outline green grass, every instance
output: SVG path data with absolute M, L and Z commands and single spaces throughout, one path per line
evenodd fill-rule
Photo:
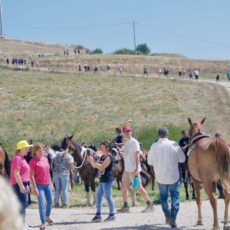
M 114 130 L 116 126 L 121 126 L 125 123 L 130 123 L 134 129 L 134 134 L 143 144 L 147 150 L 151 144 L 156 138 L 156 129 L 162 126 L 168 126 L 170 130 L 170 139 L 179 140 L 180 130 L 188 128 L 187 119 L 188 116 L 198 119 L 204 116 L 208 117 L 205 129 L 209 132 L 214 132 L 221 129 L 224 134 L 230 137 L 228 128 L 229 124 L 227 113 L 229 106 L 229 101 L 221 101 L 224 95 L 218 95 L 219 92 L 223 93 L 223 89 L 218 86 L 210 86 L 207 84 L 198 84 L 195 82 L 162 80 L 151 78 L 144 78 L 128 76 L 83 75 L 69 74 L 55 74 L 36 72 L 13 71 L 0 68 L 0 142 L 3 143 L 10 154 L 14 154 L 14 146 L 21 139 L 31 139 L 47 144 L 52 144 L 61 140 L 66 134 L 74 134 L 76 140 L 89 144 L 97 144 L 102 141 L 106 140 L 110 140 L 115 137 Z M 227 112 L 218 113 L 223 110 Z

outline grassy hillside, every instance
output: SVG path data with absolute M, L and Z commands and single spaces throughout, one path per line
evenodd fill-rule
M 67 74 L 57 74 L 34 72 L 13 71 L 4 69 L 0 69 L 0 114 L 1 118 L 0 123 L 0 139 L 6 146 L 9 152 L 13 152 L 15 143 L 20 139 L 31 139 L 49 144 L 57 141 L 62 138 L 65 134 L 75 134 L 76 139 L 88 143 L 97 143 L 102 140 L 114 137 L 114 128 L 128 122 L 133 125 L 135 135 L 141 136 L 143 131 L 149 133 L 149 129 L 158 127 L 164 125 L 173 124 L 178 130 L 187 127 L 187 117 L 190 116 L 195 119 L 207 116 L 207 123 L 204 129 L 212 133 L 218 131 L 222 131 L 226 137 L 230 138 L 229 127 L 229 113 L 230 107 L 227 93 L 218 85 L 200 84 L 188 81 L 162 80 L 157 79 L 126 76 L 85 75 Z M 146 139 L 140 137 L 141 140 Z

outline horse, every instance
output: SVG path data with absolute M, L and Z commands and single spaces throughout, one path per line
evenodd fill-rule
M 213 211 L 213 220 L 214 218 L 213 227 L 214 230 L 219 229 L 219 226 L 217 214 L 217 200 L 214 193 L 212 184 L 220 179 L 224 192 L 225 211 L 224 212 L 224 230 L 230 229 L 228 213 L 228 209 L 230 197 L 230 152 L 229 148 L 227 144 L 221 136 L 213 137 L 209 136 L 201 132 L 202 126 L 204 123 L 206 118 L 204 118 L 199 122 L 192 122 L 191 118 L 187 118 L 190 126 L 189 130 L 189 134 L 192 139 L 192 145 L 188 152 L 188 167 L 191 175 L 193 179 L 193 182 L 197 196 L 196 200 L 198 208 L 198 218 L 197 225 L 202 225 L 201 202 L 200 188 L 201 189 L 200 183 L 202 183 L 205 191 L 209 198 Z
M 3 147 L 0 147 L 0 175 L 4 177 L 9 178 L 10 176 L 10 159 L 6 151 Z
M 93 206 L 95 203 L 95 187 L 96 189 L 95 182 L 95 178 L 97 175 L 97 169 L 93 168 L 90 163 L 86 160 L 87 153 L 86 152 L 87 148 L 86 148 L 79 143 L 78 143 L 73 140 L 73 136 L 68 136 L 63 139 L 63 140 L 61 145 L 63 150 L 66 150 L 68 148 L 69 151 L 72 155 L 76 164 L 76 167 L 79 171 L 80 176 L 83 182 L 84 182 L 85 190 L 87 194 L 87 206 L 91 206 L 90 199 L 90 187 L 93 194 Z M 94 151 L 91 148 L 90 151 Z

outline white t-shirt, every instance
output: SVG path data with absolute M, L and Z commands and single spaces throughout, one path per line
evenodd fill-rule
M 134 171 L 136 168 L 136 159 L 137 155 L 136 152 L 139 151 L 140 151 L 140 145 L 138 141 L 134 138 L 132 137 L 131 139 L 125 142 L 124 147 L 124 157 L 125 169 L 124 171 L 130 172 L 134 172 Z M 140 172 L 141 170 L 140 161 L 138 164 L 138 171 Z
M 182 150 L 180 146 L 175 142 L 167 139 L 168 138 L 160 138 L 157 142 L 152 145 L 149 151 L 148 156 L 148 164 L 153 166 L 156 177 L 157 182 L 161 183 L 162 184 L 174 184 L 179 178 L 178 162 L 182 162 L 181 163 L 185 161 L 185 155 Z

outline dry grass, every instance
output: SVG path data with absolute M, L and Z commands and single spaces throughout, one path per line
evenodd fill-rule
M 206 130 L 213 133 L 220 129 L 229 139 L 229 100 L 224 100 L 227 96 L 222 88 L 218 86 L 205 84 L 198 84 L 194 82 L 184 81 L 162 80 L 150 78 L 115 76 L 93 75 L 55 74 L 14 71 L 0 69 L 0 94 L 1 106 L 0 135 L 8 150 L 12 153 L 15 143 L 20 139 L 32 139 L 45 143 L 50 144 L 60 139 L 66 134 L 75 134 L 76 138 L 87 143 L 91 143 L 103 139 L 109 139 L 114 136 L 113 131 L 115 127 L 131 120 L 135 130 L 147 127 L 159 127 L 160 125 L 172 123 L 177 126 L 187 127 L 187 117 L 189 116 L 195 119 L 204 116 L 208 117 Z

